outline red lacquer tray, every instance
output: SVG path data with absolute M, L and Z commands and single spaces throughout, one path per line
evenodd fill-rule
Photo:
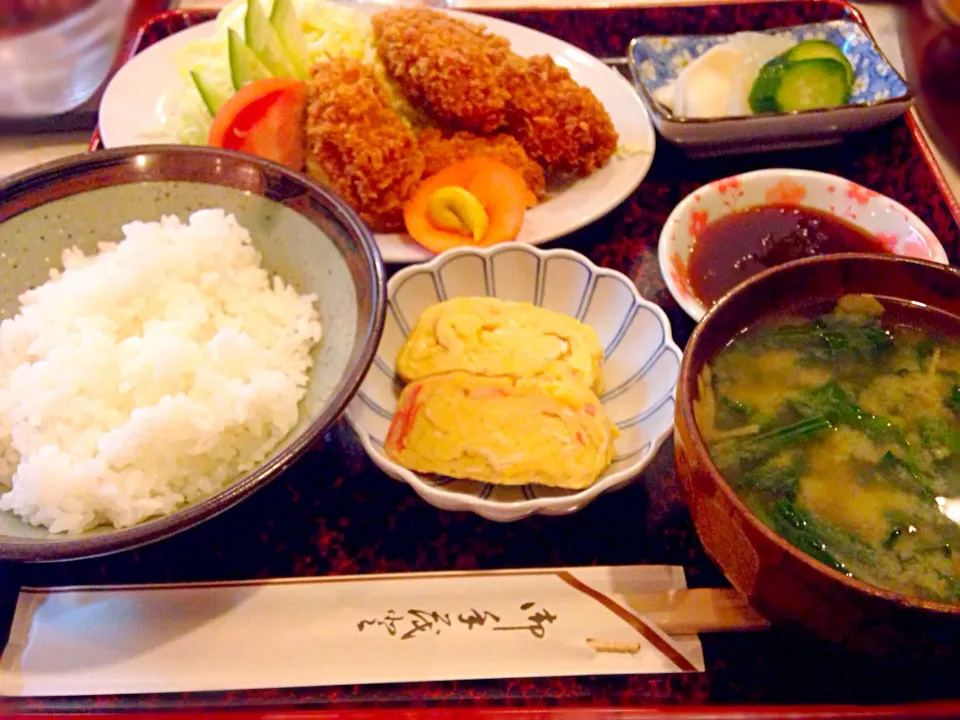
M 956 705 L 947 701 L 906 706 L 891 706 L 872 708 L 845 706 L 800 707 L 796 706 L 770 706 L 750 708 L 705 706 L 693 707 L 660 706 L 652 707 L 595 707 L 465 708 L 422 708 L 399 711 L 391 709 L 363 709 L 343 710 L 323 709 L 294 711 L 274 709 L 183 712 L 173 711 L 77 714 L 70 716 L 84 720 L 209 720 L 214 717 L 223 720 L 736 720 L 743 717 L 752 720 L 861 720 L 868 718 L 879 720 L 944 720 L 957 717 Z
M 674 472 L 672 444 L 667 443 L 640 481 L 570 517 L 537 517 L 502 526 L 471 515 L 439 511 L 425 504 L 406 486 L 389 480 L 368 460 L 352 432 L 341 421 L 301 463 L 249 501 L 195 529 L 146 548 L 99 559 L 23 568 L 25 584 L 36 586 L 105 583 L 209 581 L 299 575 L 651 563 L 684 565 L 690 586 L 721 586 L 726 582 L 704 555 L 681 499 Z M 707 673 L 658 676 L 552 678 L 315 688 L 190 695 L 44 699 L 7 702 L 9 710 L 58 711 L 128 711 L 310 706 L 317 710 L 361 709 L 376 705 L 394 709 L 435 708 L 438 713 L 411 713 L 410 718 L 451 717 L 450 707 L 465 708 L 458 717 L 489 718 L 479 709 L 506 706 L 569 708 L 592 706 L 595 710 L 542 710 L 519 713 L 521 717 L 651 717 L 655 707 L 675 706 L 672 717 L 960 717 L 960 693 L 960 667 L 911 665 L 907 667 L 863 659 L 783 628 L 766 632 L 704 636 Z M 836 173 L 895 198 L 916 212 L 938 236 L 954 260 L 960 250 L 959 208 L 947 191 L 911 115 L 890 125 L 849 138 L 843 145 L 797 152 L 708 160 L 688 160 L 661 140 L 651 172 L 633 195 L 610 215 L 557 243 L 583 252 L 596 262 L 622 271 L 669 314 L 678 343 L 686 342 L 693 325 L 667 294 L 657 264 L 656 243 L 662 225 L 675 204 L 698 185 L 728 175 L 764 167 L 801 167 Z M 497 16 L 551 33 L 615 64 L 634 35 L 721 32 L 779 26 L 858 15 L 850 6 L 835 0 L 788 2 L 613 9 L 497 12 Z M 212 16 L 208 11 L 172 11 L 157 17 L 142 30 L 135 51 Z M 598 709 L 617 706 L 645 707 L 622 713 Z M 937 705 L 906 705 L 937 700 Z

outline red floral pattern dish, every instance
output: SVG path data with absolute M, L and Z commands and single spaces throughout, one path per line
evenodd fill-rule
M 854 182 L 834 175 L 806 170 L 771 169 L 750 172 L 712 182 L 696 190 L 679 203 L 667 219 L 659 238 L 658 257 L 667 288 L 676 301 L 692 319 L 699 321 L 708 308 L 692 291 L 688 275 L 689 258 L 696 241 L 708 224 L 731 213 L 766 204 L 800 205 L 825 212 L 859 227 L 879 240 L 890 253 L 948 264 L 947 253 L 934 233 L 923 221 L 901 203 Z

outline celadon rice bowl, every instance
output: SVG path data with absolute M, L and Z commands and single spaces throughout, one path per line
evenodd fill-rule
M 207 496 L 266 459 L 298 421 L 298 403 L 305 394 L 311 362 L 310 351 L 322 334 L 315 295 L 303 295 L 263 269 L 248 232 L 222 210 L 200 210 L 184 222 L 175 217 L 124 225 L 122 242 L 102 242 L 96 255 L 86 256 L 76 247 L 63 252 L 63 270 L 51 270 L 49 282 L 20 295 L 20 311 L 0 325 L 0 507 L 52 532 L 79 532 L 103 525 L 125 528 Z

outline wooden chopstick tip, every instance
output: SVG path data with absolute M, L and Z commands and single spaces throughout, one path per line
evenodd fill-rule
M 591 638 L 587 638 L 585 643 L 599 653 L 634 654 L 639 654 L 641 647 L 640 642 L 633 642 L 611 641 Z

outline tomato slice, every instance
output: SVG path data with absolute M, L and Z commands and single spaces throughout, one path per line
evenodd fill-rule
M 208 145 L 245 152 L 269 159 L 299 171 L 305 166 L 305 137 L 304 116 L 307 98 L 306 84 L 298 80 L 275 78 L 267 78 L 250 83 L 235 93 L 216 113 L 208 137 Z

